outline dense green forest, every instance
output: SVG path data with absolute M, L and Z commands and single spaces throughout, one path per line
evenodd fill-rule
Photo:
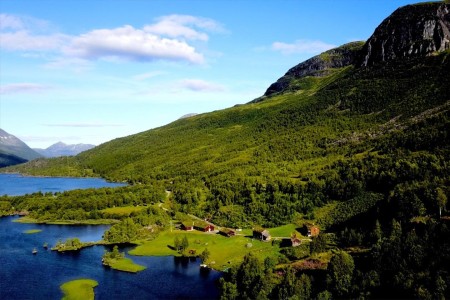
M 450 49 L 424 57 L 400 58 L 364 67 L 353 64 L 329 70 L 320 75 L 286 79 L 284 90 L 244 105 L 178 120 L 165 126 L 109 142 L 74 157 L 34 161 L 4 170 L 35 175 L 100 176 L 109 180 L 128 182 L 126 187 L 47 194 L 39 193 L 15 197 L 0 196 L 0 214 L 5 215 L 15 211 L 27 211 L 30 217 L 42 222 L 99 220 L 115 224 L 104 235 L 105 241 L 113 243 L 150 239 L 170 226 L 172 220 L 182 221 L 183 217 L 191 214 L 229 228 L 274 227 L 287 224 L 302 225 L 309 221 L 320 226 L 321 234 L 299 247 L 282 247 L 277 258 L 269 257 L 262 261 L 255 254 L 248 254 L 240 265 L 231 267 L 220 281 L 223 299 L 270 299 L 407 298 L 442 299 L 450 297 L 450 222 L 448 198 L 450 194 L 450 143 L 448 131 L 450 118 Z M 352 51 L 358 51 L 364 44 L 353 44 Z M 318 56 L 319 60 L 330 59 L 326 53 Z

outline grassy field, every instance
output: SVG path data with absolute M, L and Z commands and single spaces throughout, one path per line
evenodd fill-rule
M 79 279 L 64 283 L 60 287 L 64 294 L 63 300 L 85 300 L 94 299 L 95 295 L 94 292 L 94 288 L 98 285 L 97 281 L 89 279 Z
M 281 226 L 274 228 L 268 228 L 269 233 L 270 233 L 273 238 L 278 237 L 290 237 L 292 233 L 296 232 L 297 237 L 301 237 L 301 235 L 297 230 L 298 226 L 294 224 L 288 224 L 286 225 Z
M 110 214 L 113 215 L 129 216 L 131 213 L 135 212 L 138 212 L 147 208 L 144 206 L 126 206 L 124 207 L 113 207 L 104 209 L 99 212 Z
M 109 265 L 111 268 L 116 270 L 133 273 L 136 273 L 145 269 L 146 269 L 146 267 L 136 264 L 129 258 L 123 258 L 121 259 L 116 259 L 111 261 Z
M 129 252 L 129 254 L 133 255 L 154 256 L 179 255 L 177 251 L 173 250 L 174 240 L 176 236 L 180 239 L 186 236 L 189 242 L 188 250 L 195 250 L 196 256 L 203 252 L 205 248 L 209 248 L 210 256 L 207 262 L 213 268 L 219 270 L 224 270 L 230 266 L 239 264 L 247 253 L 252 252 L 256 254 L 262 260 L 269 256 L 274 257 L 278 256 L 279 246 L 272 246 L 272 242 L 263 242 L 242 236 L 236 236 L 228 238 L 218 234 L 195 231 L 188 232 L 179 230 L 174 230 L 173 232 L 167 231 L 163 232 L 155 239 L 149 242 L 145 242 Z
M 22 233 L 29 234 L 34 234 L 39 233 L 43 230 L 37 229 L 29 229 L 31 230 L 27 230 Z

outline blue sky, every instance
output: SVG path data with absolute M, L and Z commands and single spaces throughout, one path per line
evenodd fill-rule
M 32 147 L 45 148 L 56 142 L 97 144 L 167 124 L 188 113 L 204 113 L 248 102 L 264 93 L 268 86 L 296 64 L 333 47 L 355 40 L 367 40 L 378 24 L 398 7 L 417 2 L 404 0 L 301 1 L 285 0 L 213 0 L 151 0 L 64 0 L 1 0 L 0 5 L 0 128 L 20 138 Z

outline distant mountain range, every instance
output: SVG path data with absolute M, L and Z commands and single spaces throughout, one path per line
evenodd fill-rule
M 62 142 L 58 142 L 45 149 L 35 148 L 33 149 L 37 152 L 43 156 L 48 157 L 71 156 L 77 155 L 78 154 L 84 151 L 91 149 L 95 147 L 95 145 L 89 144 L 77 144 L 69 145 Z
M 22 163 L 38 158 L 43 156 L 32 149 L 22 141 L 13 135 L 8 133 L 0 128 L 0 167 L 3 167 Z

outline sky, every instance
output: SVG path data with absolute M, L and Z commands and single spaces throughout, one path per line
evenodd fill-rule
M 268 86 L 300 62 L 329 49 L 352 41 L 367 40 L 378 25 L 398 7 L 418 2 L 406 0 L 263 0 L 38 0 L 1 0 L 0 5 L 0 128 L 16 136 L 33 148 L 45 148 L 59 141 L 69 144 L 85 143 L 98 145 L 113 139 L 137 133 L 168 124 L 189 113 L 204 113 L 246 103 L 264 94 Z

